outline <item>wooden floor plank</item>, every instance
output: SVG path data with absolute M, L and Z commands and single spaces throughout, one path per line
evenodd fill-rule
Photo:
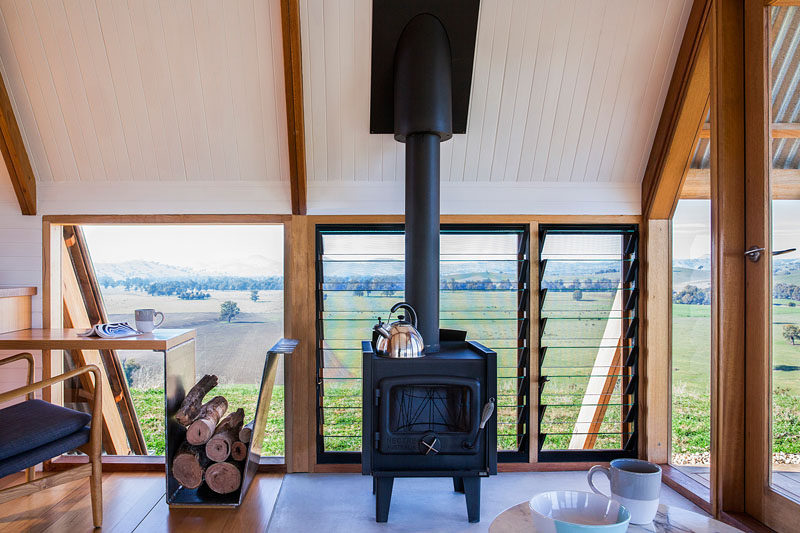
M 166 532 L 226 531 L 264 531 L 268 525 L 283 479 L 283 474 L 257 474 L 242 506 L 236 510 L 188 509 L 169 509 L 165 501 L 165 487 L 163 473 L 114 473 L 104 475 L 103 485 L 104 501 L 104 531 L 115 533 L 129 533 L 135 530 L 149 533 Z M 92 530 L 92 519 L 88 480 L 79 480 L 18 499 L 0 509 L 0 533 L 26 531 L 41 533 L 76 532 Z M 19 476 L 11 481 L 20 482 L 25 478 Z
M 283 480 L 284 474 L 260 474 L 254 480 L 249 490 L 246 498 L 239 510 L 231 516 L 225 526 L 225 531 L 265 531 L 271 517 Z
M 264 531 L 268 523 L 283 480 L 283 474 L 273 473 L 263 473 L 256 476 L 244 502 L 240 508 L 228 510 L 210 509 L 170 509 L 163 498 L 152 509 L 135 530 L 139 532 L 154 533 L 185 533 L 201 531 Z
M 53 517 L 51 511 L 61 502 L 75 491 L 83 487 L 88 498 L 88 479 L 78 480 L 42 491 L 38 493 L 13 500 L 0 507 L 0 533 L 26 531 L 32 528 L 46 523 L 47 517 Z

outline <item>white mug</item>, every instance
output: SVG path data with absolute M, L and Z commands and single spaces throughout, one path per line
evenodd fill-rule
M 606 496 L 595 487 L 592 481 L 593 475 L 598 472 L 602 472 L 609 478 L 611 489 L 611 494 L 610 498 L 619 502 L 629 511 L 631 516 L 630 524 L 647 524 L 653 521 L 658 511 L 662 473 L 660 465 L 637 459 L 616 459 L 610 462 L 610 468 L 598 465 L 593 466 L 586 475 L 590 488 L 596 493 Z
M 164 314 L 153 309 L 137 309 L 135 312 L 135 317 L 136 329 L 141 332 L 147 333 L 151 332 L 162 324 L 164 320 Z M 155 319 L 160 314 L 160 319 L 156 324 Z

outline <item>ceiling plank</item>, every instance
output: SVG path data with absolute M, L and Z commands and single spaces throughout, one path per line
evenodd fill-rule
M 772 196 L 773 200 L 800 200 L 800 169 L 772 169 L 770 173 Z M 710 199 L 710 169 L 689 169 L 685 182 L 681 192 L 681 199 Z
M 0 73 L 0 147 L 21 211 L 23 215 L 36 215 L 37 206 L 36 199 L 36 181 L 32 166 L 30 162 L 4 80 Z
M 683 179 L 690 164 L 693 148 L 704 122 L 710 91 L 710 44 L 707 28 L 712 0 L 695 0 L 690 13 L 683 38 L 643 179 L 642 188 L 642 212 L 646 219 L 666 219 L 671 218 L 679 197 Z
M 307 190 L 303 96 L 301 45 L 300 35 L 299 0 L 281 0 L 281 8 L 286 105 L 290 174 L 290 182 L 292 214 L 299 215 L 305 215 L 307 211 Z

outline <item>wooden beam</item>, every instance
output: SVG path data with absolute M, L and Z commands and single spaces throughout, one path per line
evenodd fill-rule
M 712 0 L 695 0 L 687 24 L 644 176 L 642 186 L 642 211 L 646 219 L 666 219 L 671 218 L 678 200 L 685 171 L 690 165 L 694 143 L 705 120 L 705 111 L 709 96 L 709 42 L 707 29 Z
M 90 324 L 107 323 L 108 319 L 102 300 L 102 296 L 83 232 L 80 226 L 65 226 L 63 230 L 71 265 L 78 283 L 83 305 L 81 313 L 85 313 Z M 104 372 L 118 407 L 120 415 L 132 453 L 139 455 L 147 455 L 146 443 L 135 410 L 125 374 L 117 353 L 113 350 L 100 350 L 99 354 L 101 362 L 99 366 Z
M 639 455 L 642 459 L 661 464 L 669 463 L 671 452 L 671 389 L 672 377 L 671 368 L 672 352 L 671 348 L 672 338 L 672 241 L 671 220 L 651 220 L 646 223 L 643 239 L 643 282 L 645 306 L 643 321 L 643 349 L 640 356 L 640 397 L 641 411 L 639 419 L 642 423 L 639 432 Z
M 96 365 L 100 370 L 102 394 L 103 432 L 104 448 L 108 454 L 123 455 L 128 455 L 131 451 L 126 433 L 115 398 L 111 390 L 105 368 L 99 350 L 70 350 L 75 362 L 76 366 Z M 88 329 L 92 325 L 86 312 L 78 281 L 65 243 L 62 243 L 62 280 L 63 300 L 65 325 L 69 327 Z M 95 387 L 88 375 L 84 374 L 81 378 L 81 387 L 93 396 Z
M 745 227 L 746 205 L 745 132 L 744 3 L 750 0 L 728 0 L 713 2 L 711 33 L 711 114 L 712 122 L 711 155 L 711 326 L 711 501 L 714 517 L 724 512 L 744 512 L 745 468 L 745 333 L 750 327 L 745 318 Z
M 4 80 L 0 74 L 0 147 L 21 211 L 23 215 L 36 215 L 37 210 L 36 195 L 36 182 L 35 177 L 14 112 Z
M 770 128 L 771 138 L 776 139 L 786 138 L 793 139 L 800 138 L 800 123 L 772 123 Z M 705 123 L 700 132 L 699 138 L 710 138 L 711 132 L 709 123 Z
M 772 200 L 800 200 L 800 169 L 772 169 L 770 173 L 771 178 Z M 680 199 L 710 199 L 710 169 L 689 169 L 681 193 Z
M 775 129 L 771 119 L 770 31 L 767 10 L 744 0 L 743 48 L 745 65 L 743 118 L 747 126 L 745 136 L 745 200 L 744 217 L 738 220 L 745 232 L 745 246 L 757 245 L 765 248 L 765 257 L 756 263 L 745 261 L 745 279 L 743 304 L 739 310 L 746 323 L 744 365 L 745 382 L 738 386 L 744 400 L 745 436 L 742 452 L 746 458 L 743 475 L 746 482 L 743 488 L 745 502 L 744 509 L 733 509 L 734 512 L 745 511 L 776 530 L 795 531 L 797 518 L 796 512 L 791 525 L 776 526 L 775 521 L 780 522 L 780 511 L 769 508 L 772 454 L 771 429 L 772 397 L 771 375 L 772 313 L 772 263 L 769 259 L 771 248 L 771 200 L 770 181 L 778 176 L 771 168 L 772 155 L 770 131 Z
M 800 6 L 800 0 L 764 0 L 764 6 Z
M 288 141 L 290 173 L 290 186 L 292 210 L 292 214 L 299 215 L 305 215 L 307 211 L 305 144 L 302 69 L 299 8 L 299 0 L 281 0 L 281 8 L 286 106 Z
M 287 337 L 297 339 L 299 343 L 293 355 L 285 360 L 286 383 L 285 400 L 286 405 L 285 424 L 286 472 L 312 472 L 316 461 L 316 426 L 317 402 L 316 379 L 315 272 L 315 227 L 306 216 L 294 216 L 285 226 L 284 252 L 285 278 L 284 330 Z

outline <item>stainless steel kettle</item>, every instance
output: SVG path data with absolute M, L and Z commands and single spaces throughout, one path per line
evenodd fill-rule
M 390 324 L 383 323 L 379 317 L 374 329 L 378 335 L 376 343 L 376 349 L 379 354 L 393 358 L 414 358 L 423 356 L 424 342 L 416 328 L 417 322 L 417 315 L 412 306 L 404 302 L 396 303 L 391 309 L 390 315 L 400 309 L 406 309 L 406 316 L 399 316 L 397 321 Z

